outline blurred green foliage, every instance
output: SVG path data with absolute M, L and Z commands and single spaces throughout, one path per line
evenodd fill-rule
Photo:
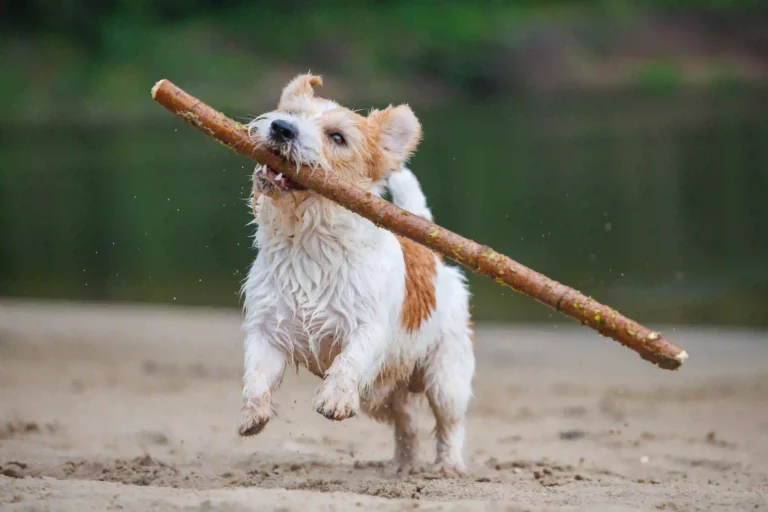
M 739 89 L 692 94 L 681 91 L 602 93 L 487 102 L 464 102 L 418 111 L 426 136 L 412 163 L 440 224 L 488 245 L 529 266 L 648 322 L 766 325 L 768 321 L 768 201 L 768 91 Z M 247 205 L 252 164 L 167 115 L 149 125 L 18 127 L 0 136 L 0 295 L 237 306 L 239 288 L 252 259 L 250 215 Z M 480 321 L 554 321 L 558 315 L 483 278 L 472 277 L 474 313 Z
M 6 0 L 0 4 L 3 14 L 0 20 L 0 28 L 21 33 L 41 33 L 66 35 L 92 48 L 97 48 L 114 20 L 123 19 L 135 24 L 171 23 L 198 17 L 225 17 L 239 26 L 235 8 L 246 7 L 240 11 L 252 13 L 247 22 L 259 22 L 258 29 L 273 35 L 293 19 L 292 28 L 304 30 L 352 29 L 371 26 L 369 22 L 377 20 L 372 26 L 380 28 L 390 22 L 400 24 L 405 28 L 415 28 L 450 42 L 473 42 L 490 34 L 486 27 L 513 18 L 523 22 L 539 19 L 555 20 L 585 9 L 623 17 L 636 14 L 638 10 L 650 8 L 671 11 L 684 9 L 725 10 L 752 8 L 768 10 L 762 1 L 754 0 L 552 0 L 545 3 L 538 0 L 486 0 L 475 2 L 460 0 L 417 1 L 403 0 L 351 0 L 339 1 L 293 0 L 270 1 L 246 0 L 65 0 L 53 3 L 47 0 L 27 0 L 20 2 Z
M 729 38 L 745 20 L 768 15 L 768 2 L 672 0 L 444 1 L 360 1 L 128 0 L 33 0 L 0 2 L 0 295 L 236 306 L 240 284 L 253 256 L 247 206 L 251 164 L 195 134 L 150 101 L 149 88 L 159 78 L 168 77 L 225 112 L 244 119 L 272 106 L 284 79 L 306 69 L 332 76 L 323 91 L 344 92 L 352 107 L 368 107 L 388 102 L 411 102 L 423 123 L 426 137 L 413 163 L 440 223 L 506 253 L 524 263 L 646 321 L 767 325 L 768 293 L 768 91 L 746 83 L 738 60 L 686 61 L 673 55 L 652 53 L 633 60 L 615 59 L 615 45 L 651 8 L 657 13 L 702 13 Z M 475 313 L 480 320 L 549 320 L 553 313 L 486 280 L 472 277 Z M 539 68 L 542 55 L 582 81 L 582 90 Z
M 655 60 L 640 67 L 637 72 L 636 84 L 640 88 L 650 90 L 670 90 L 678 88 L 682 86 L 682 76 L 683 72 L 679 65 L 675 62 L 664 59 L 660 60 Z
M 215 84 L 230 83 L 244 91 L 259 85 L 265 70 L 283 66 L 313 68 L 327 74 L 347 75 L 373 89 L 367 96 L 381 97 L 404 77 L 413 81 L 435 82 L 473 97 L 516 92 L 528 77 L 521 76 L 531 64 L 521 63 L 521 41 L 531 45 L 548 45 L 535 34 L 548 34 L 548 27 L 575 26 L 579 38 L 593 54 L 610 48 L 617 32 L 631 28 L 635 20 L 649 8 L 665 11 L 747 11 L 750 16 L 768 13 L 768 2 L 734 1 L 657 0 L 650 2 L 624 0 L 484 1 L 442 1 L 368 0 L 329 2 L 289 0 L 270 2 L 235 0 L 61 0 L 26 0 L 22 2 L 7 1 L 0 8 L 1 81 L 5 90 L 0 101 L 6 120 L 54 122 L 64 118 L 101 119 L 108 116 L 132 120 L 158 114 L 144 99 L 148 84 L 163 76 L 200 87 L 196 92 L 225 96 Z M 642 88 L 671 88 L 683 81 L 675 62 L 651 61 L 628 75 Z M 738 72 L 718 74 L 712 82 L 738 83 Z M 222 107 L 241 105 L 245 97 L 224 98 Z M 565 66 L 575 59 L 591 62 L 575 47 Z

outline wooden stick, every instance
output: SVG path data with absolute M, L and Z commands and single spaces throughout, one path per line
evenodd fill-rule
M 689 356 L 685 351 L 666 340 L 660 333 L 652 331 L 576 290 L 546 277 L 487 247 L 465 238 L 419 216 L 412 214 L 383 199 L 343 180 L 334 174 L 295 165 L 255 144 L 244 125 L 234 121 L 188 94 L 167 80 L 160 80 L 152 89 L 152 98 L 174 114 L 227 147 L 262 164 L 354 212 L 382 227 L 423 245 L 463 265 L 476 273 L 487 276 L 560 312 L 637 352 L 642 358 L 663 368 L 673 370 L 679 368 Z

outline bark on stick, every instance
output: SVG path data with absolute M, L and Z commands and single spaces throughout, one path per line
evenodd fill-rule
M 152 89 L 153 99 L 189 124 L 231 149 L 285 175 L 291 179 L 392 232 L 417 242 L 479 274 L 487 276 L 562 313 L 633 350 L 643 358 L 665 369 L 676 370 L 689 358 L 686 352 L 668 341 L 658 332 L 652 331 L 576 290 L 553 280 L 487 247 L 465 238 L 419 216 L 411 214 L 393 204 L 338 178 L 335 174 L 294 165 L 266 149 L 257 147 L 242 124 L 232 120 L 179 88 L 167 80 L 161 80 Z

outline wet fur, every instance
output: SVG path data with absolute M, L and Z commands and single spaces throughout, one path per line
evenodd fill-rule
M 323 379 L 314 402 L 316 410 L 331 420 L 343 420 L 361 412 L 395 427 L 395 462 L 400 471 L 410 471 L 417 459 L 417 441 L 412 407 L 415 394 L 425 394 L 436 419 L 437 468 L 445 474 L 463 473 L 464 422 L 475 368 L 469 310 L 469 294 L 463 274 L 420 245 L 398 237 L 334 203 L 309 191 L 284 190 L 255 181 L 253 205 L 258 253 L 245 284 L 245 365 L 240 435 L 252 435 L 261 431 L 274 414 L 273 392 L 277 389 L 288 366 L 304 366 Z M 417 215 L 432 219 L 417 178 L 404 165 L 421 138 L 421 127 L 409 106 L 390 107 L 364 116 L 314 95 L 314 87 L 322 84 L 319 77 L 301 74 L 285 86 L 277 110 L 258 117 L 248 127 L 258 140 L 267 140 L 270 124 L 279 118 L 297 126 L 298 139 L 272 147 L 294 161 L 310 165 L 322 172 L 332 172 L 378 195 L 388 186 L 395 203 Z M 332 133 L 343 133 L 344 145 L 333 142 Z

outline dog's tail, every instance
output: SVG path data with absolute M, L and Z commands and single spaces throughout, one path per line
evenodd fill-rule
M 433 219 L 431 210 L 428 208 L 426 198 L 416 177 L 407 167 L 403 166 L 400 170 L 392 173 L 388 179 L 388 188 L 391 194 L 393 203 L 398 206 L 414 214 L 418 215 L 431 221 Z

